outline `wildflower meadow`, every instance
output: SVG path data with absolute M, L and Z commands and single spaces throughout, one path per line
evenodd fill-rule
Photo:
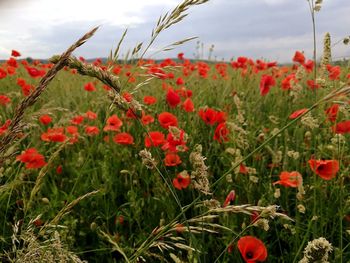
M 0 262 L 234 262 L 350 262 L 350 190 L 349 186 L 350 144 L 350 73 L 348 61 L 336 62 L 331 60 L 330 34 L 325 36 L 323 58 L 308 57 L 300 50 L 291 50 L 289 64 L 238 56 L 230 61 L 194 60 L 179 52 L 178 57 L 155 60 L 146 57 L 147 42 L 132 49 L 130 59 L 121 59 L 116 48 L 108 59 L 91 60 L 71 54 L 99 31 L 95 28 L 82 37 L 62 54 L 53 56 L 47 61 L 25 59 L 20 50 L 13 50 L 6 61 L 0 62 Z M 207 2 L 202 0 L 186 0 L 173 10 L 160 18 L 150 39 L 149 47 L 160 32 L 182 20 L 190 7 Z M 322 1 L 309 0 L 312 18 L 321 9 Z M 174 44 L 181 47 L 184 40 Z

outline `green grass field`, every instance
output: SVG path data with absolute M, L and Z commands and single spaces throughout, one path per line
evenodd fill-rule
M 79 258 L 91 262 L 164 262 L 297 262 L 303 258 L 303 252 L 309 241 L 323 237 L 334 247 L 328 259 L 332 262 L 346 262 L 350 259 L 349 240 L 349 120 L 348 73 L 347 67 L 317 67 L 318 85 L 312 85 L 313 69 L 303 55 L 296 53 L 293 66 L 285 67 L 262 61 L 255 61 L 242 57 L 230 63 L 209 63 L 167 59 L 157 64 L 150 61 L 143 61 L 136 64 L 109 65 L 111 74 L 117 77 L 122 90 L 118 98 L 102 83 L 91 77 L 81 76 L 73 69 L 66 68 L 60 72 L 32 107 L 26 109 L 21 130 L 3 155 L 0 180 L 0 202 L 2 214 L 0 218 L 1 262 L 28 262 L 45 256 L 63 260 L 58 262 L 79 262 Z M 7 75 L 1 79 L 0 138 L 4 138 L 9 131 L 9 123 L 21 101 L 29 96 L 41 78 L 32 76 L 45 73 L 53 64 L 15 62 L 13 58 L 0 67 Z M 106 66 L 96 61 L 95 66 L 106 71 Z M 317 253 L 322 257 L 327 248 L 322 246 Z M 142 105 L 142 110 L 137 110 L 135 100 Z

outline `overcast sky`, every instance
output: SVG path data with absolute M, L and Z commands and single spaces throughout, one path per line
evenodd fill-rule
M 75 52 L 75 56 L 83 56 L 87 58 L 106 57 L 117 42 L 127 26 L 129 30 L 123 45 L 122 54 L 125 54 L 127 49 L 132 49 L 137 43 L 149 40 L 151 32 L 159 16 L 175 7 L 181 0 L 43 0 L 0 0 L 0 59 L 8 58 L 12 49 L 20 51 L 24 57 L 45 58 L 61 53 L 71 44 L 86 32 L 98 24 L 102 26 L 95 36 Z M 189 10 L 189 16 L 181 22 L 162 33 L 151 49 L 148 55 L 173 42 L 189 37 L 197 36 L 199 41 L 203 44 L 203 56 L 207 59 L 209 47 L 213 44 L 214 48 L 213 56 L 219 60 L 242 56 L 290 62 L 295 50 L 302 50 L 311 58 L 312 42 L 312 29 L 307 0 L 211 0 L 204 5 L 196 6 Z M 318 45 L 322 51 L 322 40 L 324 33 L 330 32 L 334 43 L 350 34 L 350 0 L 324 0 L 321 12 L 316 14 Z M 178 52 L 184 52 L 186 57 L 192 58 L 196 52 L 196 40 L 179 47 L 173 51 L 160 53 L 152 58 L 174 57 Z M 333 58 L 350 57 L 350 47 L 339 44 L 333 47 Z

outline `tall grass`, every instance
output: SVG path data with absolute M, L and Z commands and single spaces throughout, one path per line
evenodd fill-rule
M 1 262 L 80 262 L 84 260 L 91 262 L 244 262 L 254 251 L 242 252 L 237 245 L 243 237 L 252 236 L 260 240 L 268 250 L 267 262 L 312 262 L 319 259 L 343 262 L 350 259 L 348 230 L 349 198 L 348 177 L 349 165 L 349 70 L 328 65 L 309 67 L 300 56 L 294 59 L 294 65 L 288 67 L 241 57 L 230 63 L 206 63 L 202 61 L 192 62 L 186 58 L 168 59 L 158 63 L 143 57 L 160 32 L 182 20 L 189 7 L 207 2 L 186 0 L 167 15 L 160 17 L 148 45 L 137 44 L 131 54 L 141 58 L 136 65 L 118 61 L 120 42 L 105 66 L 98 60 L 91 64 L 70 56 L 72 47 L 64 55 L 52 57 L 51 64 L 18 62 L 15 74 L 0 79 L 1 95 L 5 95 L 12 100 L 0 106 L 0 151 L 3 162 L 0 171 L 0 205 L 1 209 L 0 226 Z M 45 164 L 33 169 L 27 166 L 35 158 L 21 157 L 31 147 L 45 157 Z M 47 72 L 43 79 L 30 77 L 29 68 L 43 69 Z M 178 120 L 167 128 L 159 116 L 174 114 Z M 156 140 L 147 145 L 146 139 L 157 131 L 165 137 L 157 144 Z M 24 94 L 25 85 L 18 84 L 18 78 L 25 79 L 26 83 L 37 87 L 28 94 Z M 339 163 L 339 171 L 322 164 L 325 160 Z M 301 176 L 286 180 L 279 176 L 292 172 Z M 315 8 L 319 2 L 309 1 L 313 20 Z M 76 43 L 82 44 L 93 34 L 93 30 Z M 158 101 L 152 105 L 144 96 L 152 96 Z M 53 121 L 39 120 L 44 115 L 49 115 Z M 7 71 L 11 65 L 7 62 L 0 66 Z M 265 80 L 271 78 L 276 84 L 265 84 Z M 316 82 L 316 76 L 322 76 L 322 82 Z M 11 125 L 1 126 L 12 118 Z M 315 168 L 311 162 L 322 163 Z

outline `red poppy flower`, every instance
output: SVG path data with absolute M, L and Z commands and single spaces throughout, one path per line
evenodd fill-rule
M 311 90 L 314 90 L 320 88 L 320 85 L 318 84 L 313 80 L 307 80 L 306 82 L 308 86 Z
M 89 92 L 95 91 L 96 89 L 93 83 L 91 82 L 88 83 L 84 85 L 84 89 Z
M 45 75 L 46 74 L 45 70 L 37 70 L 39 69 L 32 67 L 28 67 L 27 65 L 26 69 L 29 75 L 33 78 L 41 77 Z
M 227 194 L 224 204 L 223 202 L 223 207 L 225 207 L 231 204 L 232 201 L 233 203 L 236 197 L 235 191 L 233 190 L 231 190 L 228 195 Z
M 157 101 L 157 99 L 155 97 L 151 96 L 144 96 L 144 100 L 143 98 L 144 103 L 148 105 L 152 105 L 156 103 Z
M 189 174 L 185 171 L 180 173 L 178 173 L 176 178 L 173 179 L 173 184 L 176 189 L 181 190 L 187 188 L 190 184 L 191 180 Z
M 7 60 L 6 63 L 8 66 L 15 68 L 19 67 L 18 66 L 17 60 L 13 58 L 11 58 Z
M 132 94 L 131 94 L 128 92 L 124 92 L 122 95 L 122 96 L 127 102 L 131 102 L 133 98 Z
M 136 114 L 135 110 L 131 108 L 130 107 L 126 113 L 126 117 L 130 119 L 137 119 L 138 117 Z
M 335 122 L 336 120 L 339 109 L 339 104 L 333 104 L 332 106 L 325 110 L 326 116 L 327 114 L 327 119 L 332 122 Z
M 0 95 L 0 105 L 4 105 L 4 106 L 12 101 L 11 100 L 11 99 L 5 95 Z
M 51 123 L 52 119 L 49 115 L 42 115 L 41 117 L 40 115 L 39 121 L 44 125 L 49 125 L 47 124 Z
M 279 175 L 280 179 L 280 180 L 273 183 L 275 186 L 275 184 L 279 184 L 286 187 L 291 187 L 295 188 L 299 186 L 302 182 L 302 176 L 299 172 L 295 171 L 290 172 L 284 171 Z
M 18 86 L 19 85 L 21 87 L 26 84 L 26 81 L 24 79 L 20 78 L 18 78 L 16 82 Z
M 159 114 L 158 119 L 158 120 L 160 124 L 163 128 L 168 129 L 169 126 L 178 126 L 178 121 L 175 115 L 172 114 L 168 112 L 163 112 Z
M 147 74 L 148 74 L 160 79 L 165 79 L 167 76 L 165 72 L 163 70 L 156 66 L 153 66 L 148 69 Z
M 350 133 L 350 120 L 346 120 L 348 121 L 345 121 L 337 123 L 335 127 L 333 127 L 333 131 L 338 134 L 343 134 Z
M 214 140 L 216 140 L 220 143 L 229 141 L 229 140 L 228 136 L 230 132 L 229 131 L 227 127 L 225 122 L 221 123 L 216 127 L 214 134 Z
M 84 117 L 80 115 L 76 115 L 78 116 L 73 117 L 70 122 L 72 123 L 70 124 L 77 125 L 78 125 L 82 123 L 84 119 Z
M 10 56 L 17 57 L 21 56 L 20 52 L 16 51 L 17 50 L 12 50 L 11 54 L 12 55 Z
M 240 164 L 239 173 L 244 174 L 248 174 L 248 170 L 246 166 L 244 164 Z
M 340 66 L 335 66 L 327 65 L 327 69 L 329 73 L 329 79 L 331 80 L 335 80 L 339 79 L 339 77 L 341 73 L 341 71 Z
M 176 166 L 182 163 L 181 158 L 180 160 L 180 156 L 175 153 L 167 153 L 165 157 L 165 160 L 164 161 L 166 166 Z
M 295 119 L 306 112 L 308 109 L 304 108 L 305 109 L 301 109 L 294 112 L 289 116 L 289 119 Z
M 194 110 L 194 105 L 191 99 L 189 98 L 188 98 L 183 102 L 182 107 L 186 112 L 193 112 Z
M 78 127 L 76 126 L 67 126 L 66 129 L 67 133 L 72 134 L 70 135 L 78 134 Z
M 10 75 L 14 75 L 16 72 L 16 68 L 14 67 L 8 66 L 7 69 L 7 73 Z
M 142 123 L 145 125 L 147 125 L 154 122 L 154 120 L 153 116 L 149 115 L 143 115 L 141 119 Z
M 207 108 L 205 109 L 200 109 L 198 113 L 201 118 L 206 124 L 210 125 L 214 125 L 216 123 L 217 119 L 217 111 L 211 108 Z
M 0 69 L 0 79 L 2 79 L 6 77 L 7 76 L 7 72 L 1 68 Z
M 105 126 L 103 130 L 106 131 L 119 131 L 119 130 L 123 123 L 118 117 L 117 115 L 113 115 L 107 119 L 107 125 Z
M 130 145 L 134 143 L 134 138 L 129 133 L 123 132 L 124 133 L 119 133 L 114 136 L 113 141 L 118 144 L 125 145 Z
M 56 169 L 56 173 L 58 174 L 62 174 L 63 169 L 62 165 L 58 165 Z
M 29 84 L 23 84 L 25 85 L 21 86 L 22 92 L 24 96 L 29 96 L 31 92 L 35 89 L 35 87 Z
M 171 133 L 171 132 L 167 135 L 167 139 L 165 143 L 162 147 L 162 150 L 166 150 L 172 152 L 176 152 L 180 151 L 183 152 L 188 150 L 188 148 L 186 145 L 187 137 L 186 133 L 182 130 L 180 128 L 180 133 L 176 136 Z
M 277 65 L 277 61 L 272 61 L 267 63 L 267 68 L 270 68 L 278 66 Z
M 121 66 L 117 66 L 113 68 L 113 73 L 117 75 L 119 75 L 122 70 L 122 67 Z
M 49 128 L 45 134 L 44 132 L 41 136 L 41 140 L 49 142 L 63 142 L 66 140 L 66 136 L 64 133 L 64 128 Z
M 99 128 L 95 126 L 86 126 L 85 129 L 85 133 L 90 136 L 94 136 L 99 134 Z
M 312 60 L 307 60 L 304 65 L 303 65 L 307 72 L 312 72 L 314 65 L 314 61 Z
M 263 242 L 260 240 L 252 236 L 245 236 L 240 238 L 237 244 L 237 246 L 245 262 L 249 263 L 264 262 L 267 258 L 267 250 Z
M 260 92 L 261 96 L 263 96 L 267 95 L 271 87 L 275 85 L 276 83 L 276 82 L 273 76 L 267 75 L 262 75 L 262 77 L 260 81 Z
M 339 162 L 336 160 L 318 160 L 312 159 L 308 161 L 308 162 L 310 166 L 311 170 L 321 177 L 322 179 L 326 180 L 330 180 L 336 176 L 336 174 L 339 170 Z
M 188 98 L 192 97 L 193 93 L 192 90 L 186 89 L 185 87 L 181 87 L 181 88 L 174 91 L 180 96 L 184 98 Z
M 78 127 L 74 126 L 67 126 L 66 128 L 66 132 L 70 134 L 71 135 L 73 136 L 69 138 L 69 142 L 72 144 L 76 143 L 77 141 L 78 143 L 79 137 Z
M 149 148 L 150 147 L 154 146 L 155 147 L 162 145 L 166 142 L 165 140 L 165 136 L 162 132 L 154 131 L 153 132 L 149 132 L 149 137 L 147 134 L 147 137 L 145 139 L 145 147 Z
M 0 127 L 0 136 L 4 134 L 5 134 L 5 133 L 10 125 L 11 124 L 11 120 L 6 120 L 4 124 L 1 126 Z
M 184 60 L 184 53 L 179 53 L 177 56 L 179 60 Z
M 216 116 L 216 122 L 219 124 L 226 121 L 227 119 L 227 113 L 223 111 L 217 111 Z
M 107 85 L 103 85 L 102 88 L 107 91 L 111 91 L 113 89 Z
M 34 148 L 30 148 L 28 149 L 21 153 L 23 154 L 17 156 L 16 159 L 26 164 L 25 167 L 28 169 L 35 169 L 40 168 L 46 165 L 45 159 L 44 156 L 37 152 L 38 151 Z
M 293 62 L 297 62 L 301 64 L 304 64 L 305 61 L 305 57 L 303 53 L 299 51 L 296 51 L 294 56 L 293 58 Z
M 291 82 L 294 81 L 294 82 L 296 81 L 295 74 L 290 74 L 281 81 L 281 86 L 282 90 L 288 90 L 292 89 L 292 85 Z
M 170 88 L 167 93 L 166 96 L 166 100 L 170 107 L 176 107 L 181 101 L 180 96 L 175 92 L 174 91 L 174 90 Z
M 183 85 L 185 83 L 183 79 L 180 77 L 176 80 L 176 84 L 179 85 Z
M 91 120 L 93 120 L 97 118 L 97 114 L 91 111 L 87 111 L 85 114 L 85 117 Z
M 259 59 L 257 59 L 256 62 L 256 69 L 258 70 L 262 70 L 260 71 L 267 69 L 267 63 L 266 63 L 263 61 Z

